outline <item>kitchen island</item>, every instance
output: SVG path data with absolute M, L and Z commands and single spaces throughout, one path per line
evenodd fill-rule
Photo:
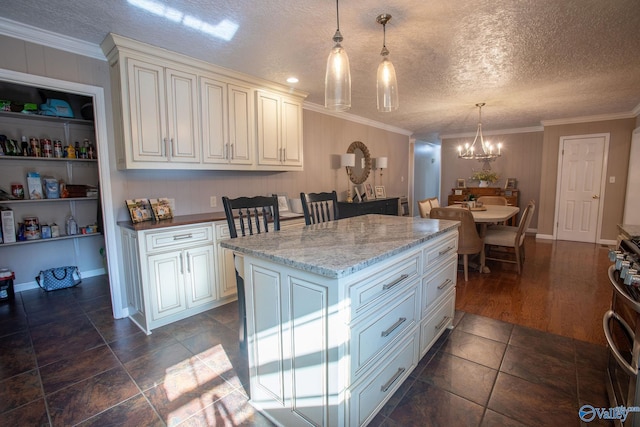
M 457 270 L 457 222 L 417 218 L 379 215 L 367 215 L 282 231 L 221 241 L 220 245 L 243 255 L 247 319 L 251 403 L 278 425 L 356 426 L 368 424 L 412 371 L 440 335 L 452 324 L 455 308 L 455 289 Z

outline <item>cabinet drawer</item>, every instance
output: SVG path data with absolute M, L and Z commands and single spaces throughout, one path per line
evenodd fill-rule
M 432 307 L 446 295 L 451 289 L 455 288 L 457 277 L 457 256 L 450 255 L 448 259 L 436 266 L 424 275 L 422 282 L 422 301 L 421 305 L 422 311 L 422 317 L 426 317 L 428 310 Z
M 416 253 L 389 265 L 386 265 L 379 270 L 368 275 L 366 279 L 357 282 L 349 288 L 349 295 L 351 302 L 352 308 L 351 317 L 355 318 L 360 315 L 367 309 L 379 303 L 387 302 L 397 292 L 403 289 L 417 277 L 419 272 L 420 254 Z
M 406 379 L 418 363 L 418 349 L 419 343 L 418 330 L 403 340 L 390 352 L 391 356 L 385 363 L 373 370 L 369 376 L 352 389 L 347 412 L 350 418 L 349 426 L 359 426 L 367 424 L 389 399 Z
M 419 322 L 419 312 L 417 290 L 417 285 L 402 293 L 401 297 L 389 302 L 384 311 L 376 311 L 370 316 L 352 327 L 351 334 L 353 346 L 351 353 L 351 370 L 353 379 L 364 369 L 366 365 L 382 353 L 384 349 L 400 336 L 404 334 Z
M 423 321 L 421 328 L 421 341 L 420 357 L 422 357 L 429 349 L 437 339 L 452 323 L 455 312 L 455 289 L 451 289 L 450 293 L 445 298 L 434 310 L 432 314 L 427 319 Z
M 156 250 L 180 248 L 187 246 L 191 246 L 196 243 L 213 242 L 213 234 L 212 227 L 208 225 L 206 226 L 201 225 L 196 227 L 172 227 L 169 231 L 153 232 L 149 232 L 145 233 L 145 239 L 147 251 L 154 251 Z
M 423 267 L 425 272 L 435 264 L 439 262 L 453 253 L 457 253 L 458 237 L 457 231 L 453 233 L 448 234 L 437 241 L 431 246 L 424 249 L 424 265 Z

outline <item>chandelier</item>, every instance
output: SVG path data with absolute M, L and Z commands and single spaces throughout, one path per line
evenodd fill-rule
M 484 163 L 483 169 L 489 170 L 491 169 L 490 162 L 495 160 L 501 156 L 501 148 L 503 144 L 499 143 L 495 146 L 488 141 L 484 140 L 482 132 L 482 123 L 481 110 L 485 103 L 478 103 L 477 106 L 479 110 L 479 117 L 477 131 L 474 139 L 471 144 L 467 143 L 463 146 L 459 144 L 458 149 L 458 157 L 463 159 L 472 160 L 476 160 Z M 479 142 L 478 146 L 475 145 Z

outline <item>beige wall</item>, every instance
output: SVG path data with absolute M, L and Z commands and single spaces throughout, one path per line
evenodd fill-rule
M 609 240 L 615 240 L 617 235 L 617 224 L 622 221 L 628 169 L 628 159 L 632 132 L 636 125 L 636 118 L 552 126 L 545 127 L 542 157 L 542 178 L 540 184 L 540 194 L 538 230 L 538 234 L 553 235 L 553 223 L 555 216 L 556 184 L 558 169 L 558 157 L 560 138 L 564 136 L 581 135 L 604 133 L 610 133 L 608 157 L 608 162 L 605 168 L 607 178 L 604 197 L 602 199 L 604 206 L 600 239 Z M 615 176 L 615 183 L 609 183 L 609 176 Z
M 523 209 L 527 201 L 532 199 L 537 202 L 540 198 L 540 186 L 543 139 L 543 132 L 529 132 L 527 133 L 492 135 L 486 136 L 485 139 L 495 143 L 501 142 L 503 145 L 501 157 L 491 164 L 492 170 L 497 171 L 501 178 L 495 186 L 504 186 L 506 178 L 516 178 L 518 188 L 520 192 L 520 208 Z M 447 204 L 447 196 L 451 194 L 458 178 L 467 178 L 467 186 L 478 186 L 477 182 L 469 180 L 474 170 L 481 170 L 483 165 L 481 162 L 459 159 L 457 147 L 462 144 L 473 141 L 473 137 L 469 138 L 462 138 L 442 139 L 442 169 L 441 196 L 443 204 Z M 537 215 L 533 216 L 531 228 L 537 228 Z

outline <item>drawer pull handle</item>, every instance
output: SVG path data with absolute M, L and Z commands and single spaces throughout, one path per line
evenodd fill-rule
M 438 290 L 440 290 L 444 288 L 450 284 L 451 283 L 453 283 L 454 282 L 450 279 L 446 279 L 442 284 L 437 287 Z
M 451 317 L 445 316 L 440 323 L 436 326 L 436 330 L 440 330 L 441 328 L 447 324 L 450 318 Z
M 178 235 L 174 236 L 173 239 L 175 241 L 180 240 L 189 239 L 193 237 L 191 233 L 188 234 L 180 235 Z
M 382 289 L 385 290 L 387 290 L 393 287 L 408 277 L 409 277 L 408 274 L 402 274 L 399 278 L 390 283 L 384 285 Z
M 439 256 L 441 256 L 449 252 L 453 249 L 454 249 L 454 246 L 450 246 L 445 249 L 440 251 L 439 252 Z
M 387 337 L 388 336 L 403 323 L 407 320 L 405 317 L 401 317 L 392 325 L 386 330 L 381 333 L 382 338 L 383 337 Z
M 391 379 L 381 386 L 381 392 L 386 393 L 389 389 L 400 376 L 405 372 L 406 368 L 398 368 L 397 372 L 395 373 Z

